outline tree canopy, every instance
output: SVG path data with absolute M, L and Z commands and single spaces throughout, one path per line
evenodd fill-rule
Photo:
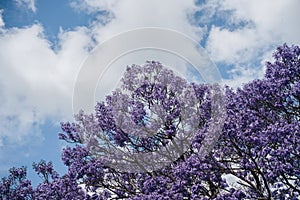
M 26 167 L 12 168 L 8 177 L 4 177 L 0 183 L 0 199 L 166 199 L 296 199 L 300 199 L 300 47 L 283 44 L 274 53 L 274 62 L 267 62 L 264 79 L 252 81 L 235 90 L 225 86 L 223 95 L 216 95 L 215 91 L 219 91 L 214 85 L 190 83 L 164 67 L 161 63 L 152 61 L 142 66 L 134 65 L 128 67 L 122 79 L 122 86 L 96 105 L 94 114 L 86 114 L 82 111 L 75 118 L 75 122 L 65 122 L 61 124 L 62 131 L 58 137 L 71 144 L 62 151 L 62 161 L 68 168 L 68 172 L 62 176 L 57 173 L 50 162 L 42 161 L 33 164 L 33 168 L 43 181 L 34 188 L 26 177 Z M 212 128 L 212 119 L 217 114 L 223 125 Z M 225 113 L 217 112 L 215 106 L 224 102 Z

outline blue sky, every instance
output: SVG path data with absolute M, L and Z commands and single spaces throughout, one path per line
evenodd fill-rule
M 264 62 L 271 59 L 272 52 L 275 47 L 284 43 L 300 45 L 300 27 L 299 14 L 300 1 L 296 0 L 255 0 L 251 1 L 241 0 L 212 0 L 208 1 L 178 0 L 81 0 L 0 0 L 0 134 L 0 177 L 7 175 L 9 167 L 27 165 L 30 177 L 36 183 L 39 178 L 32 173 L 31 163 L 44 159 L 53 162 L 59 172 L 63 173 L 65 169 L 60 160 L 60 153 L 65 143 L 58 140 L 57 134 L 60 130 L 59 125 L 61 121 L 72 120 L 72 93 L 74 84 L 82 63 L 96 45 L 121 32 L 141 27 L 158 27 L 172 29 L 183 33 L 194 39 L 206 49 L 212 61 L 216 63 L 226 84 L 236 87 L 256 78 L 262 78 L 264 71 Z

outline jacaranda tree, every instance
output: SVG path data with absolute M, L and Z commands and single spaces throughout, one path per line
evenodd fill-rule
M 216 85 L 190 83 L 165 68 L 158 62 L 148 62 L 143 66 L 135 65 L 128 67 L 122 79 L 122 86 L 107 97 L 105 101 L 97 104 L 94 114 L 86 114 L 82 111 L 75 118 L 75 122 L 62 123 L 62 131 L 58 137 L 71 144 L 62 151 L 62 160 L 68 168 L 68 172 L 61 176 L 54 170 L 51 162 L 42 161 L 33 164 L 33 168 L 43 180 L 37 187 L 33 187 L 26 177 L 26 168 L 12 168 L 8 177 L 2 178 L 0 185 L 0 199 L 148 199 L 296 199 L 300 199 L 300 47 L 283 45 L 277 48 L 274 54 L 275 61 L 266 63 L 265 77 L 260 80 L 255 80 L 236 90 L 226 87 L 223 95 Z M 216 109 L 223 103 L 224 111 Z M 223 122 L 217 126 L 213 122 Z M 219 121 L 211 120 L 217 116 Z

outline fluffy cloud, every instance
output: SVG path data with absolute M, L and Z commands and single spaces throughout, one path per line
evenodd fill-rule
M 270 58 L 271 51 L 277 46 L 281 45 L 285 42 L 289 44 L 300 44 L 300 25 L 298 8 L 300 7 L 300 2 L 296 0 L 290 0 L 284 1 L 278 0 L 272 1 L 262 0 L 245 1 L 247 0 L 224 0 L 226 1 L 217 0 L 211 1 L 202 8 L 204 9 L 214 8 L 219 12 L 227 13 L 225 20 L 226 26 L 212 26 L 209 35 L 207 43 L 207 48 L 212 58 L 216 62 L 223 63 L 234 66 L 232 73 L 234 80 L 226 80 L 234 85 L 240 85 L 254 78 L 261 77 L 265 60 Z M 211 11 L 210 13 L 216 14 Z M 238 24 L 244 24 L 241 26 Z
M 213 26 L 210 33 L 207 47 L 209 49 L 213 59 L 218 62 L 234 63 L 238 62 L 238 63 L 247 61 L 251 60 L 255 49 L 261 45 L 261 38 L 257 35 L 257 31 L 253 29 L 249 28 L 245 28 L 232 31 L 218 27 Z
M 86 12 L 96 12 L 105 10 L 109 14 L 105 16 L 105 24 L 103 20 L 103 15 L 99 15 L 96 21 L 92 22 L 90 29 L 83 27 L 77 27 L 72 30 L 66 31 L 61 30 L 59 37 L 57 48 L 53 49 L 50 43 L 44 36 L 43 26 L 39 24 L 35 24 L 29 27 L 5 29 L 2 24 L 0 39 L 0 101 L 1 105 L 0 122 L 0 144 L 15 143 L 26 143 L 26 138 L 30 138 L 27 142 L 33 138 L 41 139 L 43 134 L 39 134 L 39 128 L 46 120 L 50 120 L 58 122 L 64 119 L 70 119 L 72 116 L 72 93 L 74 84 L 82 63 L 88 54 L 93 42 L 100 43 L 111 36 L 130 29 L 147 26 L 161 27 L 173 29 L 183 32 L 192 37 L 200 39 L 200 35 L 201 29 L 195 27 L 189 23 L 189 15 L 195 7 L 192 0 L 182 1 L 173 1 L 169 0 L 161 2 L 157 0 L 153 1 L 145 1 L 130 0 L 126 1 L 74 1 L 72 4 L 73 8 L 82 9 Z M 19 5 L 25 5 L 33 11 L 35 11 L 34 1 L 18 0 Z M 172 9 L 168 8 L 172 5 Z
M 81 1 L 75 0 L 72 5 L 77 8 L 89 12 L 107 11 L 109 14 L 105 26 L 99 26 L 95 25 L 95 38 L 100 41 L 118 33 L 129 29 L 146 26 L 151 26 L 168 28 L 173 29 L 186 34 L 199 41 L 205 36 L 207 36 L 206 48 L 210 55 L 213 61 L 217 63 L 220 68 L 224 65 L 235 67 L 228 73 L 232 79 L 224 81 L 234 86 L 238 86 L 251 80 L 262 76 L 264 63 L 270 56 L 274 48 L 286 42 L 290 44 L 300 44 L 300 27 L 299 14 L 297 10 L 300 6 L 300 2 L 296 0 L 289 0 L 285 1 L 277 0 L 271 2 L 267 0 L 255 0 L 251 1 L 241 0 L 210 0 L 196 6 L 193 1 L 173 1 L 169 0 L 161 1 L 132 0 L 124 1 L 117 0 L 111 1 L 105 1 L 89 0 Z M 197 24 L 201 26 L 194 26 Z
M 105 11 L 105 21 L 102 14 L 93 25 L 92 28 L 93 35 L 96 41 L 100 43 L 117 35 L 122 32 L 143 27 L 159 27 L 177 31 L 185 34 L 195 40 L 199 41 L 207 29 L 195 26 L 190 21 L 193 15 L 198 9 L 193 0 L 187 0 L 183 1 L 179 0 L 163 0 L 165 1 L 155 0 L 151 1 L 145 0 L 130 0 L 122 1 L 118 0 L 110 1 L 103 1 L 87 0 L 83 1 L 75 0 L 70 4 L 76 9 L 80 11 L 85 11 L 91 13 L 97 13 Z M 129 53 L 121 57 L 110 66 L 109 75 L 101 79 L 101 86 L 96 92 L 96 98 L 103 98 L 103 94 L 108 92 L 112 87 L 108 86 L 115 86 L 126 66 L 134 63 L 137 64 L 143 64 L 148 58 L 151 59 L 159 60 L 164 64 L 170 66 L 178 65 L 185 66 L 186 62 L 181 58 L 174 58 L 174 55 L 166 54 L 163 52 L 144 50 L 140 50 L 133 53 Z M 169 8 L 171 4 L 172 9 Z M 129 43 L 134 41 L 128 41 Z
M 72 30 L 65 31 L 61 30 L 59 37 L 58 47 L 54 50 L 44 36 L 42 24 L 35 24 L 29 27 L 5 29 L 0 11 L 0 98 L 1 108 L 0 117 L 0 146 L 8 142 L 23 142 L 28 134 L 35 134 L 36 139 L 41 136 L 37 135 L 40 125 L 48 119 L 58 121 L 72 117 L 72 94 L 74 83 L 82 62 L 89 53 L 90 48 L 123 31 L 141 27 L 160 27 L 172 29 L 186 34 L 196 40 L 201 41 L 203 37 L 207 36 L 206 48 L 211 56 L 212 60 L 221 65 L 232 65 L 233 67 L 230 72 L 232 79 L 224 81 L 232 86 L 237 86 L 263 74 L 263 62 L 269 58 L 274 47 L 284 42 L 300 44 L 300 27 L 297 10 L 300 6 L 297 0 L 280 1 L 282 0 L 267 1 L 255 0 L 251 1 L 225 0 L 213 0 L 196 6 L 193 0 L 161 0 L 106 0 L 102 1 L 94 0 L 73 0 L 71 5 L 80 12 L 100 13 L 97 18 L 89 27 L 76 27 Z M 35 13 L 35 0 L 15 0 L 20 5 L 24 5 Z M 194 16 L 198 10 L 201 16 Z M 125 59 L 127 63 L 133 59 Z
M 229 22 L 245 21 L 249 23 L 249 25 L 235 30 L 230 30 L 226 28 L 213 27 L 210 34 L 208 47 L 212 53 L 216 60 L 225 60 L 230 62 L 234 62 L 238 61 L 233 56 L 244 57 L 246 62 L 249 60 L 249 56 L 238 56 L 238 54 L 244 51 L 266 47 L 268 45 L 277 45 L 284 42 L 291 43 L 300 43 L 299 32 L 300 34 L 300 24 L 299 20 L 296 20 L 299 16 L 298 8 L 300 7 L 300 2 L 291 0 L 285 1 L 276 0 L 271 2 L 269 1 L 245 1 L 227 0 L 219 2 L 222 9 L 232 11 L 228 18 Z
M 0 9 L 0 30 L 5 24 L 2 18 L 2 14 L 3 10 Z
M 32 11 L 32 12 L 36 12 L 35 0 L 15 0 L 15 2 L 16 2 L 18 6 L 27 8 L 28 9 Z
M 44 123 L 46 119 L 55 120 L 66 118 L 72 116 L 71 105 L 71 97 L 73 84 L 83 58 L 87 55 L 86 47 L 90 41 L 85 28 L 79 28 L 73 31 L 60 33 L 60 49 L 56 52 L 52 50 L 49 43 L 43 36 L 43 29 L 41 25 L 37 24 L 32 26 L 24 28 L 2 29 L 2 33 L 0 36 L 0 64 L 1 68 L 0 77 L 0 85 L 1 89 L 0 96 L 1 108 L 0 119 L 0 139 L 10 142 L 25 142 L 26 135 L 31 134 L 38 134 L 39 125 Z
M 275 0 L 271 2 L 266 0 L 261 1 L 261 0 L 248 1 L 226 0 L 220 5 L 225 7 L 223 9 L 230 9 L 234 11 L 232 16 L 234 20 L 245 20 L 252 21 L 254 24 L 259 36 L 263 38 L 267 41 L 271 40 L 270 42 L 277 42 L 299 43 L 300 41 L 299 35 L 300 27 L 299 16 L 298 8 L 300 7 L 300 2 L 296 0 L 289 0 L 283 1 L 279 0 Z
M 105 11 L 109 12 L 109 22 L 104 26 L 95 24 L 97 36 L 98 40 L 103 40 L 121 32 L 140 27 L 160 27 L 172 29 L 183 33 L 198 40 L 202 37 L 203 32 L 202 28 L 194 26 L 189 22 L 192 16 L 198 9 L 195 5 L 193 0 L 187 0 L 183 1 L 179 0 L 166 0 L 162 1 L 158 0 L 154 0 L 150 1 L 146 0 L 128 0 L 124 1 L 120 0 L 105 1 L 89 0 L 76 0 L 72 2 L 74 8 L 90 12 Z

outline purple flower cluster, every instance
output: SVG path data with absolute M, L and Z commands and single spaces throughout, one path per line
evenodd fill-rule
M 59 176 L 50 163 L 43 161 L 33 164 L 34 169 L 43 180 L 36 188 L 32 187 L 30 181 L 26 179 L 26 168 L 11 168 L 9 176 L 0 181 L 0 199 L 151 199 L 208 199 L 228 200 L 249 199 L 300 199 L 300 48 L 296 46 L 288 46 L 284 44 L 274 52 L 275 62 L 266 64 L 266 73 L 264 79 L 253 81 L 236 90 L 226 87 L 225 91 L 226 116 L 225 123 L 218 140 L 213 143 L 214 147 L 205 146 L 210 119 L 215 115 L 212 101 L 219 96 L 212 96 L 214 86 L 201 84 L 189 83 L 164 67 L 158 62 L 148 62 L 143 66 L 134 65 L 127 68 L 122 80 L 122 86 L 107 97 L 105 102 L 99 102 L 95 108 L 95 115 L 87 115 L 81 112 L 75 117 L 76 123 L 62 123 L 62 131 L 59 135 L 60 139 L 76 144 L 63 149 L 62 159 L 68 170 L 67 174 Z M 208 153 L 203 153 L 203 147 L 211 148 Z

